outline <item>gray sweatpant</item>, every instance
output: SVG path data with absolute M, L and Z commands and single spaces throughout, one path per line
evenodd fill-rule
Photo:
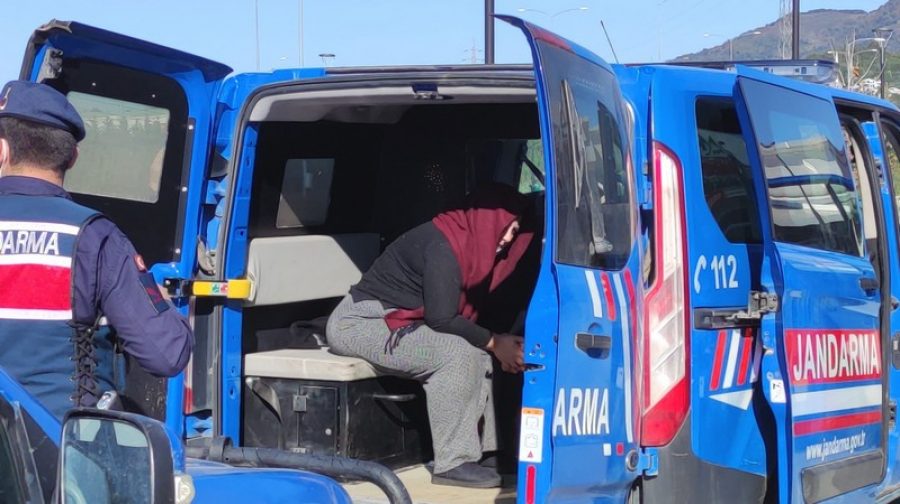
M 492 364 L 490 356 L 484 351 L 473 346 L 460 336 L 437 332 L 424 325 L 403 336 L 392 352 L 386 350 L 390 332 L 383 318 L 387 312 L 378 301 L 371 300 L 355 303 L 348 294 L 329 317 L 326 334 L 333 353 L 365 359 L 384 373 L 420 380 L 424 387 L 435 455 L 434 472 L 441 473 L 467 462 L 477 462 L 484 451 L 496 450 L 496 429 L 492 397 Z M 479 424 L 483 417 L 484 421 L 479 436 Z

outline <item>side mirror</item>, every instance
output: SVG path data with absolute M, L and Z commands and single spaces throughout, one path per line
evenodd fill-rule
M 76 409 L 66 414 L 61 441 L 58 490 L 61 504 L 151 504 L 190 503 L 195 492 L 189 477 L 183 474 L 184 468 L 183 450 L 180 439 L 170 433 L 162 423 L 144 416 L 124 412 L 87 409 Z

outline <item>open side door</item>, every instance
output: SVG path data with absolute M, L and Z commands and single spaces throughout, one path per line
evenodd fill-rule
M 526 373 L 520 454 L 519 494 L 528 502 L 540 502 L 575 496 L 589 500 L 599 498 L 625 499 L 639 473 L 639 403 L 640 381 L 639 350 L 641 286 L 640 252 L 628 116 L 616 76 L 605 61 L 577 45 L 515 17 L 500 18 L 522 29 L 531 45 L 537 83 L 537 96 L 547 176 L 547 220 L 543 267 L 526 326 L 526 363 L 537 367 Z M 540 305 L 550 298 L 540 291 L 556 287 L 559 313 Z
M 229 67 L 203 58 L 78 23 L 53 21 L 37 29 L 28 43 L 20 77 L 49 84 L 66 94 L 85 121 L 87 137 L 80 145 L 80 159 L 66 177 L 65 186 L 77 201 L 103 212 L 126 233 L 161 284 L 164 279 L 191 279 L 203 239 L 200 225 L 200 209 L 205 197 L 205 171 L 211 138 L 216 94 L 224 77 L 232 71 Z M 125 398 L 134 398 L 128 408 L 159 419 L 165 418 L 174 431 L 182 433 L 183 376 L 167 382 L 144 373 L 136 366 L 129 366 Z M 176 300 L 183 313 L 188 314 L 186 299 Z
M 881 287 L 865 249 L 859 182 L 853 179 L 838 115 L 827 89 L 778 79 L 740 66 L 735 90 L 745 131 L 752 131 L 755 148 L 751 150 L 764 246 L 760 300 L 761 330 L 764 353 L 762 361 L 763 390 L 776 418 L 779 502 L 817 502 L 881 481 L 885 459 L 882 432 L 885 403 L 882 391 L 881 316 Z

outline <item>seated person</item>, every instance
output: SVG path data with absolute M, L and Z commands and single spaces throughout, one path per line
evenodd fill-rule
M 532 240 L 532 233 L 517 234 L 527 204 L 524 198 L 509 186 L 493 185 L 486 190 L 475 193 L 464 208 L 441 213 L 432 220 L 408 231 L 390 245 L 332 313 L 325 333 L 334 353 L 365 359 L 384 372 L 423 381 L 435 455 L 432 482 L 438 484 L 486 488 L 499 486 L 502 480 L 495 469 L 478 465 L 483 453 L 497 449 L 492 398 L 492 362 L 488 351 L 494 354 L 504 371 L 515 373 L 523 371 L 523 338 L 508 334 L 495 334 L 477 324 L 478 312 L 494 289 L 510 276 Z M 479 436 L 479 425 L 483 417 L 483 429 Z

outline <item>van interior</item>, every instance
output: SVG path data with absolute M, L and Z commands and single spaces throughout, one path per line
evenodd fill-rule
M 415 498 L 495 501 L 497 490 L 457 494 L 453 488 L 430 489 L 425 467 L 432 455 L 422 388 L 417 382 L 385 375 L 362 360 L 329 354 L 323 327 L 330 312 L 379 255 L 396 237 L 445 210 L 462 205 L 468 193 L 493 181 L 513 186 L 535 203 L 522 223 L 537 234 L 514 276 L 500 287 L 478 322 L 495 332 L 524 334 L 524 317 L 539 269 L 542 242 L 544 179 L 543 158 L 533 81 L 524 79 L 511 82 L 440 84 L 419 83 L 346 85 L 323 90 L 305 84 L 259 97 L 249 113 L 248 126 L 257 132 L 248 232 L 247 275 L 254 287 L 243 309 L 242 343 L 244 360 L 242 406 L 242 444 L 309 453 L 346 456 L 381 462 L 411 478 L 406 482 Z M 496 408 L 503 463 L 515 469 L 522 376 L 503 373 L 497 364 L 494 375 Z M 500 496 L 514 499 L 514 481 L 506 481 Z M 353 485 L 351 495 L 366 497 L 365 486 Z

